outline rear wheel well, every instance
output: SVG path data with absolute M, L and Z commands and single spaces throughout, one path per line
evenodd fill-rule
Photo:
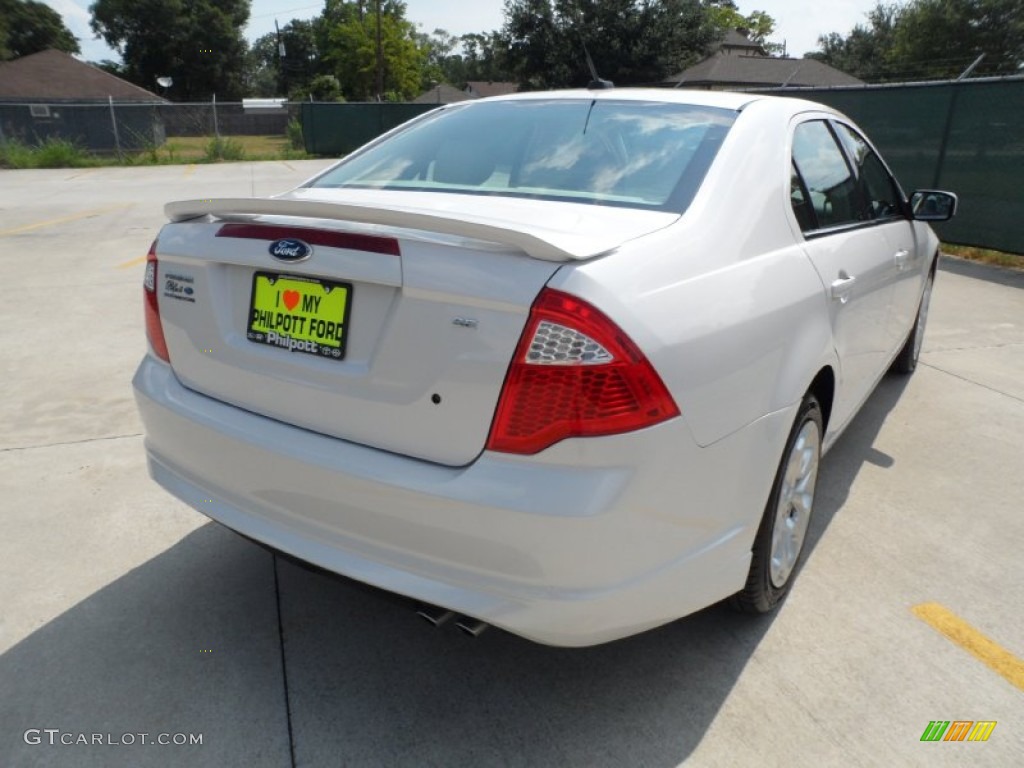
M 819 370 L 807 391 L 814 395 L 820 405 L 822 413 L 823 425 L 827 431 L 832 409 L 835 389 L 835 380 L 834 373 L 831 367 L 827 366 Z

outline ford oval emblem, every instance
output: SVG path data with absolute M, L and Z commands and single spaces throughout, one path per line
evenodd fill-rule
M 282 261 L 291 262 L 296 262 L 304 260 L 310 257 L 313 251 L 312 247 L 303 241 L 296 239 L 281 239 L 271 243 L 269 247 L 270 254 L 275 258 Z

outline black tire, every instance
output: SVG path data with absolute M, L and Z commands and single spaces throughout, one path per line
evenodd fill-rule
M 759 614 L 773 610 L 789 592 L 801 560 L 812 510 L 824 432 L 821 408 L 816 398 L 809 393 L 803 399 L 787 441 L 754 543 L 750 569 L 745 587 L 730 598 L 730 605 L 741 612 Z M 792 488 L 787 486 L 787 472 L 794 460 L 807 456 L 809 451 L 813 456 L 813 469 L 809 469 L 809 495 L 805 486 L 800 497 L 809 496 L 809 504 L 805 499 L 798 505 L 791 505 Z M 773 563 L 773 544 L 780 515 L 784 517 L 783 525 L 789 526 L 798 513 L 802 514 L 802 529 L 794 556 L 789 550 L 795 547 L 782 546 L 790 556 L 778 559 Z M 807 505 L 806 515 L 795 507 Z M 787 507 L 784 513 L 779 505 Z M 780 531 L 782 538 L 786 531 Z
M 930 299 L 935 277 L 935 271 L 933 267 L 926 280 L 925 287 L 915 320 L 914 324 L 901 350 L 891 365 L 890 371 L 900 374 L 908 375 L 914 372 L 916 368 L 925 332 Z

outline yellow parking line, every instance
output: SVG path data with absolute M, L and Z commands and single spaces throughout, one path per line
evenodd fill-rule
M 934 603 L 928 603 L 914 606 L 911 610 L 917 617 L 979 660 L 1020 690 L 1024 691 L 1024 661 L 1018 658 L 941 605 Z
M 187 178 L 191 176 L 195 172 L 196 168 L 196 164 L 189 164 L 184 171 L 183 176 Z
M 95 172 L 99 169 L 96 168 L 90 168 L 75 174 L 66 178 L 65 180 L 72 180 L 77 179 Z
M 46 227 L 78 220 L 87 218 L 131 207 L 132 204 L 122 204 L 84 211 L 73 215 L 46 220 L 32 224 L 4 230 L 0 230 L 0 236 L 18 234 Z
M 141 257 L 135 258 L 128 261 L 123 262 L 115 266 L 119 269 L 129 268 L 135 266 L 140 265 L 145 262 L 148 257 L 144 256 Z

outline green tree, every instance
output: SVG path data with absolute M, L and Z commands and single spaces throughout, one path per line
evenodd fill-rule
M 277 96 L 281 93 L 279 86 L 278 43 L 276 31 L 258 37 L 249 47 L 246 53 L 244 75 L 244 90 L 249 96 L 266 98 Z
M 982 53 L 985 57 L 975 71 L 975 75 L 991 75 L 1012 74 L 1024 65 L 1024 0 L 916 0 L 906 5 L 899 16 L 892 42 L 892 58 L 895 65 L 916 78 L 929 79 L 955 78 Z
M 45 4 L 34 0 L 0 0 L 0 59 L 16 58 L 52 48 L 71 53 L 80 53 L 80 48 L 77 39 L 64 24 L 61 15 Z
M 502 34 L 510 68 L 524 88 L 552 88 L 583 85 L 591 79 L 584 54 L 584 44 L 589 51 L 600 76 L 624 86 L 658 82 L 694 62 L 707 51 L 715 33 L 699 0 L 507 0 Z
M 246 93 L 267 97 L 287 94 L 300 89 L 307 89 L 313 79 L 317 76 L 319 63 L 315 30 L 313 21 L 294 19 L 280 29 L 280 35 L 276 32 L 265 34 L 253 42 L 246 55 L 245 73 Z
M 775 19 L 764 11 L 756 10 L 745 16 L 739 12 L 738 7 L 732 0 L 704 0 L 703 4 L 708 23 L 716 30 L 716 36 L 719 40 L 728 30 L 744 30 L 751 41 L 759 44 L 771 53 L 782 52 L 783 44 L 771 43 L 767 40 L 775 30 Z
M 98 62 L 88 62 L 97 68 L 121 78 L 125 78 L 126 74 L 124 65 L 122 63 L 107 59 L 104 59 Z
M 513 81 L 515 77 L 510 70 L 507 44 L 500 31 L 493 31 L 488 33 L 470 33 L 459 37 L 463 50 L 464 80 L 469 81 Z
M 9 29 L 8 25 L 7 14 L 0 8 L 0 61 L 5 61 L 11 57 L 10 50 L 8 46 L 8 41 Z
M 293 101 L 303 101 L 310 100 L 320 102 L 341 102 L 345 101 L 339 81 L 334 75 L 319 75 L 311 79 L 308 84 L 297 88 L 290 93 L 289 99 Z
M 818 44 L 822 50 L 805 54 L 809 58 L 815 58 L 840 70 L 868 82 L 880 82 L 897 79 L 897 66 L 893 54 L 895 28 L 900 14 L 900 9 L 897 5 L 879 2 L 867 15 L 868 23 L 856 25 L 845 38 L 835 31 L 819 37 Z
M 393 98 L 411 99 L 420 93 L 427 53 L 419 44 L 414 25 L 405 18 L 406 4 L 398 0 L 386 0 L 346 2 L 342 0 L 326 0 L 324 11 L 314 23 L 316 45 L 320 55 L 320 74 L 333 74 L 340 83 L 344 97 L 351 101 L 373 100 L 388 94 Z M 379 17 L 383 83 L 378 87 L 377 25 Z
M 461 45 L 461 39 L 443 29 L 435 29 L 432 34 L 416 33 L 417 44 L 425 58 L 422 74 L 421 90 L 426 90 L 438 83 L 444 82 L 461 87 L 467 82 L 465 58 L 457 52 Z
M 246 45 L 242 32 L 249 16 L 250 0 L 96 0 L 91 6 L 93 30 L 122 55 L 127 78 L 145 88 L 154 89 L 157 77 L 170 76 L 175 82 L 168 95 L 177 100 L 208 99 L 214 94 L 223 99 L 239 98 L 243 92 Z
M 808 55 L 870 82 L 956 78 L 983 52 L 985 56 L 975 75 L 999 75 L 1017 73 L 1024 65 L 1024 0 L 913 0 L 904 7 L 880 3 L 868 14 L 868 24 L 859 24 L 846 36 L 833 32 L 818 38 L 821 50 Z

